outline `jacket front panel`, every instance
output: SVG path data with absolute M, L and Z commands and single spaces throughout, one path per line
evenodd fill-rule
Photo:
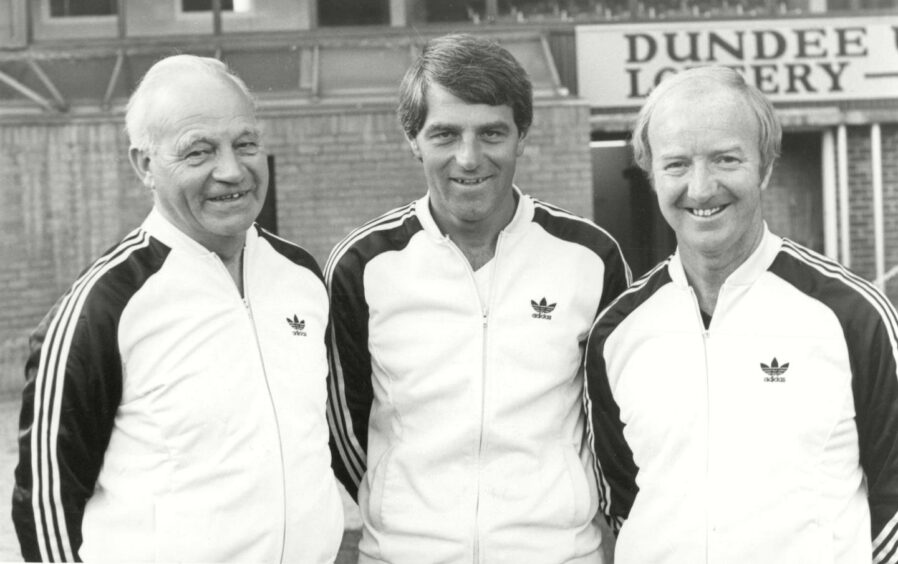
M 223 561 L 227 560 L 329 562 L 335 557 L 342 533 L 342 510 L 331 474 L 324 411 L 327 373 L 325 343 L 328 314 L 327 294 L 311 258 L 286 257 L 283 243 L 267 233 L 248 232 L 244 258 L 244 300 L 222 262 L 153 213 L 142 228 L 170 250 L 163 264 L 129 296 L 109 338 L 121 355 L 121 393 L 94 490 L 83 511 L 81 558 L 88 560 L 134 561 L 159 560 Z M 101 330 L 106 326 L 95 320 L 84 330 Z M 69 374 L 67 385 L 78 385 L 78 377 Z M 75 344 L 70 354 L 81 354 Z
M 517 216 L 499 238 L 488 295 L 481 300 L 468 262 L 451 240 L 428 228 L 432 219 L 417 212 L 422 225 L 400 249 L 379 253 L 366 262 L 363 275 L 373 393 L 367 449 L 369 468 L 359 487 L 359 501 L 365 526 L 361 548 L 364 557 L 391 562 L 437 561 L 456 562 L 547 562 L 589 556 L 597 561 L 598 531 L 590 522 L 598 506 L 589 451 L 583 439 L 582 380 L 578 372 L 583 340 L 602 299 L 605 264 L 586 246 L 560 239 L 532 220 L 532 203 L 523 199 Z
M 609 491 L 609 513 L 624 521 L 616 548 L 616 562 L 858 562 L 870 559 L 870 518 L 860 454 L 854 389 L 857 384 L 843 322 L 825 299 L 814 298 L 771 263 L 780 255 L 781 240 L 768 234 L 761 249 L 723 285 L 710 326 L 706 330 L 677 256 L 670 262 L 668 282 L 653 286 L 644 300 L 631 308 L 622 297 L 623 318 L 609 311 L 607 327 L 600 318 L 591 336 L 587 367 L 590 377 L 606 377 L 612 403 L 592 395 L 599 412 L 618 413 L 625 448 L 612 438 L 602 437 L 595 444 L 608 487 L 633 491 L 632 507 Z M 597 435 L 616 434 L 610 418 L 595 421 Z M 631 457 L 636 470 L 625 470 L 611 459 L 616 453 Z

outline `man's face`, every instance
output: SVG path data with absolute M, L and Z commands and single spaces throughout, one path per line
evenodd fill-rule
M 260 212 L 267 191 L 268 173 L 266 158 L 260 147 L 260 138 L 251 104 L 234 85 L 223 79 L 200 76 L 185 78 L 158 92 L 152 104 L 150 119 L 155 121 L 154 149 L 147 152 L 132 150 L 132 158 L 141 161 L 135 166 L 153 192 L 156 206 L 164 216 L 183 232 L 213 251 L 242 244 L 246 231 Z
M 683 85 L 667 94 L 658 104 L 649 124 L 648 138 L 652 156 L 652 177 L 662 214 L 675 232 L 681 253 L 720 258 L 731 264 L 741 264 L 759 243 L 763 228 L 761 209 L 761 195 L 769 179 L 769 172 L 760 171 L 759 125 L 747 103 L 739 94 L 723 87 L 703 83 L 696 85 Z
M 422 161 L 434 216 L 441 228 L 463 227 L 498 224 L 499 230 L 511 217 L 515 206 L 512 186 L 517 158 L 523 153 L 524 141 L 515 124 L 512 107 L 505 105 L 468 104 L 437 84 L 430 84 L 426 98 L 428 111 L 425 122 L 415 138 L 409 140 L 414 154 Z

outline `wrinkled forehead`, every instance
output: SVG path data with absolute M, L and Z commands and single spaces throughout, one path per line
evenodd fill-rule
M 171 82 L 153 93 L 153 98 L 147 109 L 147 120 L 157 135 L 176 134 L 181 129 L 202 126 L 219 129 L 249 129 L 254 130 L 258 128 L 255 112 L 254 104 L 238 86 L 226 78 L 199 76 L 201 77 L 186 77 Z
M 715 83 L 700 80 L 692 82 L 680 84 L 667 91 L 657 101 L 648 126 L 648 137 L 651 145 L 663 139 L 672 140 L 683 134 L 688 133 L 699 135 L 703 132 L 712 132 L 738 138 L 756 146 L 760 144 L 760 124 L 747 99 L 740 91 Z

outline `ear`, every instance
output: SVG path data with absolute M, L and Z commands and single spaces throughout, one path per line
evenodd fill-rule
M 149 152 L 132 146 L 129 151 L 129 160 L 138 177 L 145 187 L 151 190 L 154 188 L 154 180 L 149 166 L 151 159 Z
M 516 150 L 516 157 L 520 157 L 523 155 L 526 144 L 527 138 L 527 132 L 519 136 L 518 144 Z
M 421 161 L 422 159 L 419 146 L 416 139 L 411 137 L 406 136 L 406 139 L 409 144 L 411 151 L 413 155 L 417 160 Z
M 771 178 L 773 169 L 774 167 L 772 162 L 768 166 L 766 171 L 763 176 L 760 186 L 761 191 L 764 191 L 767 187 Z

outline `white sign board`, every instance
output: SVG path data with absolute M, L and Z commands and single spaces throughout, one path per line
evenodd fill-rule
M 774 101 L 824 101 L 883 98 L 898 98 L 898 14 L 872 18 L 820 18 L 676 22 L 660 23 L 650 22 L 577 26 L 576 32 L 579 93 L 595 108 L 639 106 L 653 87 L 668 74 L 694 66 L 717 64 L 733 67 Z

